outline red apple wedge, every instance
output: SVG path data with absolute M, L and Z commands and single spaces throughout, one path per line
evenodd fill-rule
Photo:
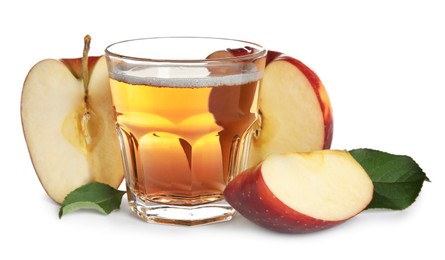
M 262 81 L 259 99 L 259 108 L 261 115 L 261 127 L 256 138 L 252 142 L 249 160 L 249 166 L 256 165 L 270 155 L 294 152 L 307 152 L 325 149 L 329 149 L 332 141 L 333 133 L 333 121 L 331 104 L 327 93 L 320 79 L 313 71 L 300 61 L 287 55 L 273 51 L 269 51 L 267 56 L 266 67 Z
M 224 194 L 226 201 L 230 204 L 242 215 L 256 224 L 275 231 L 290 233 L 305 233 L 325 229 L 339 224 L 351 218 L 364 210 L 371 200 L 373 195 L 373 183 L 368 175 L 361 166 L 347 151 L 324 150 L 305 153 L 294 153 L 270 156 L 260 164 L 247 170 L 233 179 L 225 189 Z
M 95 181 L 105 183 L 116 188 L 121 184 L 124 174 L 118 141 L 114 123 L 115 116 L 112 104 L 106 62 L 104 57 L 87 57 L 89 42 L 89 36 L 85 38 L 86 44 L 83 58 L 58 60 L 50 59 L 40 61 L 29 72 L 25 80 L 22 92 L 21 105 L 21 116 L 24 135 L 32 162 L 39 179 L 46 192 L 54 201 L 61 203 L 67 194 L 73 190 L 85 184 Z

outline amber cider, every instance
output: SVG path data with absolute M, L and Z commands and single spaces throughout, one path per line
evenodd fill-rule
M 250 138 L 257 121 L 258 78 L 239 75 L 231 75 L 197 81 L 178 79 L 133 81 L 126 78 L 124 83 L 122 80 L 111 79 L 111 89 L 116 112 L 117 127 L 122 148 L 128 189 L 139 198 L 145 201 L 176 205 L 196 205 L 221 200 L 223 191 L 226 185 L 242 167 L 242 161 L 246 151 L 245 140 Z

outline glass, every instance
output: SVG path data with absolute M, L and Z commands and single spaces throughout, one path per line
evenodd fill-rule
M 242 170 L 246 168 L 247 158 L 252 135 L 258 126 L 258 106 L 259 82 L 264 71 L 266 50 L 260 46 L 249 42 L 217 38 L 187 37 L 161 37 L 123 41 L 107 46 L 106 53 L 112 96 L 116 114 L 116 124 L 126 176 L 128 202 L 133 212 L 147 222 L 193 225 L 230 220 L 235 210 L 224 200 L 223 193 L 226 184 Z

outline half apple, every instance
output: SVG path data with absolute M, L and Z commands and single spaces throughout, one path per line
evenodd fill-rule
M 260 124 L 251 145 L 248 166 L 253 166 L 259 163 L 270 155 L 293 152 L 307 152 L 330 148 L 333 136 L 333 119 L 331 103 L 325 88 L 317 74 L 302 62 L 292 57 L 279 52 L 269 50 L 267 55 L 265 72 L 261 82 L 261 89 L 259 99 Z M 221 50 L 210 54 L 207 58 L 228 58 L 251 54 L 256 50 L 247 48 Z
M 32 162 L 39 179 L 45 190 L 54 201 L 61 203 L 68 193 L 84 184 L 96 181 L 108 184 L 116 188 L 121 184 L 124 174 L 118 141 L 114 123 L 115 117 L 111 97 L 106 62 L 104 57 L 87 57 L 89 41 L 86 36 L 84 57 L 77 59 L 64 59 L 60 60 L 48 59 L 39 62 L 30 70 L 25 80 L 22 92 L 21 105 L 21 118 L 25 138 Z
M 317 74 L 299 60 L 279 52 L 269 51 L 265 70 L 261 85 L 259 101 L 259 106 L 261 117 L 261 126 L 252 142 L 249 159 L 249 166 L 254 166 L 272 154 L 279 154 L 293 152 L 307 152 L 325 149 L 329 149 L 332 141 L 333 133 L 333 120 L 331 104 L 327 92 Z

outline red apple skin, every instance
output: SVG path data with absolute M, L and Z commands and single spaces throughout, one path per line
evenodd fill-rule
M 71 71 L 71 73 L 77 78 L 81 78 L 82 74 L 82 58 L 63 58 L 59 60 Z M 92 70 L 96 64 L 97 62 L 102 56 L 89 56 L 88 59 L 88 71 L 91 76 L 91 74 Z
M 246 47 L 234 49 L 227 49 L 228 52 L 232 54 L 232 55 L 236 57 L 243 56 L 244 56 L 255 53 L 255 49 L 251 47 L 247 46 Z
M 274 60 L 277 59 L 278 56 L 285 55 L 280 52 L 269 50 L 268 51 L 266 58 L 266 65 L 270 63 Z
M 333 119 L 332 108 L 330 100 L 326 90 L 320 79 L 316 73 L 299 60 L 282 53 L 274 51 L 268 51 L 266 61 L 266 65 L 272 62 L 277 61 L 285 61 L 293 65 L 303 73 L 313 87 L 321 108 L 323 116 L 325 129 L 324 146 L 320 149 L 329 149 L 331 146 L 333 135 L 333 126 L 334 128 Z
M 277 232 L 286 233 L 308 233 L 330 228 L 347 220 L 335 221 L 326 221 L 317 219 L 298 212 L 289 207 L 282 202 L 270 191 L 263 178 L 261 170 L 261 163 L 257 166 L 249 169 L 234 178 L 227 186 L 224 192 L 225 200 L 237 211 L 242 215 L 251 221 L 263 227 Z

